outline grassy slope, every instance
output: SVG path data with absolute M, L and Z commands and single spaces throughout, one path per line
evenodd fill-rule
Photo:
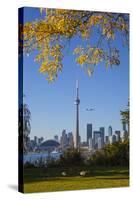
M 128 169 L 123 168 L 118 168 L 114 169 L 96 169 L 94 175 L 89 177 L 81 177 L 77 176 L 69 177 L 48 177 L 44 177 L 44 173 L 42 170 L 34 169 L 29 169 L 25 171 L 25 176 L 24 178 L 25 182 L 24 186 L 24 190 L 26 193 L 31 192 L 43 192 L 58 191 L 71 190 L 90 189 L 102 188 L 117 187 L 124 187 L 129 186 L 129 184 Z

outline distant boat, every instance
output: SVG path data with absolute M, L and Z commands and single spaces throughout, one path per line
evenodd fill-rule
M 57 150 L 55 150 L 51 152 L 52 154 L 59 153 Z

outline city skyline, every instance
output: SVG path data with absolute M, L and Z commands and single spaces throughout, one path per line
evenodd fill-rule
M 63 53 L 65 54 L 63 62 L 64 69 L 55 82 L 50 84 L 46 81 L 43 75 L 39 74 L 38 69 L 39 63 L 34 62 L 33 58 L 36 54 L 36 51 L 29 56 L 24 56 L 24 93 L 26 96 L 23 101 L 28 105 L 31 112 L 31 130 L 30 137 L 38 136 L 42 136 L 47 139 L 51 138 L 54 135 L 61 135 L 62 130 L 65 129 L 71 132 L 75 133 L 75 107 L 73 104 L 75 97 L 75 83 L 78 78 L 80 85 L 80 100 L 81 100 L 79 112 L 80 112 L 80 130 L 79 130 L 82 140 L 86 140 L 86 124 L 90 123 L 94 124 L 94 129 L 99 131 L 99 127 L 105 127 L 105 135 L 110 124 L 114 130 L 122 130 L 122 125 L 120 119 L 120 110 L 124 109 L 128 102 L 129 92 L 128 94 L 129 81 L 128 79 L 129 75 L 128 70 L 129 66 L 128 55 L 128 49 L 121 46 L 119 39 L 116 43 L 116 47 L 117 45 L 121 50 L 121 63 L 119 67 L 110 68 L 107 70 L 101 63 L 96 69 L 94 74 L 90 79 L 84 72 L 80 67 L 76 65 L 72 53 L 73 47 L 79 43 L 79 39 L 75 38 L 72 43 L 68 45 L 67 50 Z M 32 8 L 32 17 L 30 14 L 30 8 L 26 8 L 24 17 L 25 21 L 31 21 L 37 18 L 42 18 L 38 10 Z M 85 108 L 91 108 L 95 106 L 95 110 L 91 112 L 87 112 Z M 120 81 L 124 79 L 124 82 Z
M 65 151 L 70 148 L 70 149 L 77 148 L 84 148 L 88 149 L 91 153 L 95 151 L 95 150 L 99 150 L 103 148 L 105 145 L 112 144 L 115 142 L 119 142 L 122 141 L 122 142 L 129 137 L 128 133 L 127 128 L 126 126 L 123 126 L 123 128 L 122 132 L 118 130 L 115 130 L 113 131 L 111 126 L 108 127 L 108 133 L 109 134 L 105 135 L 105 128 L 103 127 L 99 127 L 99 130 L 93 130 L 93 124 L 87 124 L 86 135 L 86 141 L 81 141 L 81 138 L 78 134 L 78 142 L 77 139 L 77 134 L 75 134 L 64 129 L 63 128 L 62 133 L 60 137 L 57 136 L 59 135 L 54 135 L 53 138 L 46 140 L 42 137 L 39 137 L 35 136 L 32 140 L 29 136 L 28 141 L 28 151 L 31 152 L 45 151 L 47 150 L 53 152 L 57 152 L 59 151 L 60 153 Z
M 89 123 L 89 124 L 87 122 L 86 127 L 86 138 L 82 139 L 82 136 L 81 138 L 81 142 L 86 142 L 88 146 L 88 140 L 89 138 L 93 138 L 94 136 L 94 132 L 101 132 L 103 134 L 104 138 L 107 136 L 108 136 L 108 137 L 118 133 L 118 131 L 121 135 L 122 131 L 127 131 L 127 127 L 124 128 L 123 125 L 122 126 L 123 128 L 121 130 L 115 129 L 112 128 L 112 126 L 107 126 L 109 127 L 105 130 L 105 127 L 100 127 L 96 129 L 93 128 L 93 124 Z M 66 129 L 62 129 L 61 133 L 59 135 L 55 134 L 51 135 L 53 136 L 49 138 L 46 138 L 42 136 L 38 135 L 40 136 L 33 135 L 35 136 L 30 137 L 32 136 L 29 136 L 31 140 L 32 139 L 36 138 L 40 139 L 38 138 L 43 138 L 44 142 L 46 140 L 58 140 L 58 141 L 60 140 L 62 136 L 62 132 L 64 132 L 64 130 L 67 134 L 72 133 L 74 137 L 76 136 L 75 132 L 69 131 Z M 109 132 L 109 128 L 111 127 L 112 129 L 111 135 Z M 88 125 L 89 125 L 89 129 L 88 130 Z M 91 130 L 90 128 L 91 125 Z

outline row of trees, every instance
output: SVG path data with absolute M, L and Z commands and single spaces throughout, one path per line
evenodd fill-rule
M 109 166 L 107 167 L 114 166 L 128 166 L 129 164 L 129 140 L 125 140 L 124 142 L 116 142 L 112 144 L 106 145 L 102 150 L 98 150 L 87 159 L 88 158 L 83 158 L 82 153 L 82 152 L 74 150 L 75 151 L 70 150 L 67 152 L 63 154 L 63 155 L 58 162 L 60 165 L 61 166 L 82 166 L 84 165 L 92 167 L 93 166 L 97 167 L 98 166 Z
M 115 166 L 128 167 L 129 165 L 129 140 L 125 140 L 124 142 L 116 142 L 112 144 L 106 145 L 102 150 L 98 150 L 90 156 L 87 158 L 83 157 L 82 152 L 83 151 L 79 151 L 72 149 L 67 150 L 60 158 L 59 160 L 49 159 L 47 163 L 45 163 L 42 161 L 40 161 L 39 167 L 52 168 L 69 168 L 73 169 L 77 168 L 86 169 L 91 169 L 94 167 L 100 167 L 98 166 L 105 167 L 111 167 Z M 33 164 L 27 163 L 26 163 L 25 167 L 33 167 Z
M 125 140 L 124 142 L 116 142 L 112 144 L 106 145 L 101 151 L 97 151 L 96 153 L 91 156 L 88 162 L 90 166 L 129 166 L 129 140 Z
M 129 105 L 129 101 L 128 99 L 128 104 L 126 109 L 122 111 L 120 111 L 122 123 L 124 122 L 128 127 L 128 133 L 129 131 L 129 126 L 130 118 Z
M 28 148 L 27 147 L 28 139 L 31 129 L 30 121 L 31 119 L 31 113 L 29 109 L 27 104 L 21 104 L 19 107 L 19 123 L 18 121 L 19 125 L 18 123 L 19 135 L 19 143 L 20 153 L 26 153 Z

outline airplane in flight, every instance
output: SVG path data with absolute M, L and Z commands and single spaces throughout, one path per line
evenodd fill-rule
M 92 108 L 89 108 L 91 109 L 86 108 L 86 111 L 94 111 L 96 109 Z

